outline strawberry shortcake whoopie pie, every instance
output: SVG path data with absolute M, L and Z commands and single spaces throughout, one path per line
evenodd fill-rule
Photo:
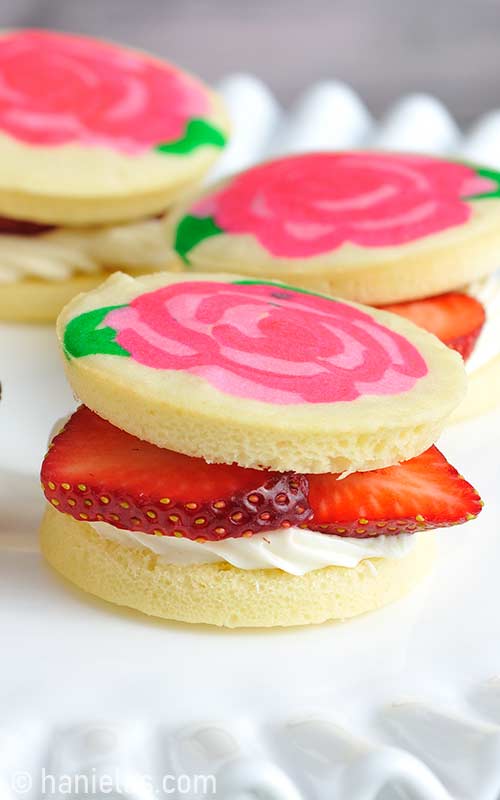
M 379 607 L 400 597 L 426 573 L 432 563 L 435 535 L 429 530 L 473 520 L 483 505 L 475 491 L 433 444 L 466 389 L 462 358 L 427 332 L 398 316 L 274 281 L 223 275 L 159 274 L 134 278 L 117 272 L 100 287 L 73 300 L 58 318 L 58 332 L 70 385 L 82 404 L 52 440 L 40 473 L 48 505 L 41 529 L 41 547 L 48 562 L 68 579 L 98 597 L 163 618 L 224 626 L 287 626 L 350 617 Z
M 172 65 L 144 53 L 78 35 L 29 29 L 0 32 L 0 311 L 0 319 L 20 321 L 51 321 L 74 294 L 97 285 L 115 268 L 141 273 L 165 268 L 167 251 L 161 215 L 184 191 L 202 177 L 220 153 L 226 141 L 227 121 L 220 100 L 202 83 Z
M 411 154 L 354 151 L 298 154 L 263 163 L 231 177 L 181 204 L 167 219 L 168 235 L 178 266 L 204 272 L 225 270 L 255 277 L 269 277 L 355 301 L 386 308 L 423 326 L 467 359 L 478 345 L 467 371 L 474 376 L 461 414 L 467 416 L 500 399 L 500 278 L 492 273 L 500 266 L 500 173 L 484 167 L 440 158 Z

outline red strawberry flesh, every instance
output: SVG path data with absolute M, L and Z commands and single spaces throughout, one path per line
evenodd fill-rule
M 106 521 L 115 527 L 149 534 L 183 536 L 200 541 L 242 537 L 292 526 L 306 527 L 327 534 L 364 538 L 369 536 L 388 535 L 459 524 L 475 517 L 481 511 L 482 503 L 477 493 L 435 447 L 401 464 L 383 469 L 352 474 L 343 479 L 337 474 L 304 475 L 243 468 L 236 465 L 213 464 L 152 445 L 120 430 L 82 405 L 55 438 L 42 465 L 41 477 L 45 495 L 57 510 L 83 521 Z
M 195 458 L 157 447 L 120 430 L 82 405 L 54 439 L 42 466 L 41 478 L 46 498 L 59 510 L 83 521 L 106 521 L 119 528 L 163 535 L 185 536 L 192 539 L 220 540 L 301 524 L 311 515 L 306 499 L 307 481 L 304 476 L 243 468 L 236 465 L 209 464 L 200 458 Z
M 312 529 L 339 535 L 363 538 L 376 535 L 387 535 L 448 526 L 462 523 L 475 517 L 481 511 L 482 503 L 476 491 L 447 461 L 434 445 L 422 454 L 398 465 L 383 469 L 352 474 L 343 479 L 334 474 L 309 475 L 309 502 L 313 510 L 313 516 L 306 526 Z
M 484 306 L 475 298 L 464 293 L 454 292 L 420 300 L 383 306 L 382 309 L 402 316 L 435 335 L 451 348 L 458 351 L 465 360 L 471 355 L 484 324 L 486 316 Z

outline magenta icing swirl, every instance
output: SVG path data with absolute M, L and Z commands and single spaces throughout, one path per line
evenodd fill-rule
M 372 316 L 348 304 L 279 285 L 249 282 L 233 283 L 192 281 L 176 283 L 138 297 L 128 305 L 109 312 L 103 324 L 116 330 L 116 341 L 140 364 L 156 369 L 184 371 L 201 377 L 223 393 L 274 404 L 329 403 L 354 400 L 365 395 L 388 396 L 409 391 L 428 371 L 425 361 L 415 347 L 401 335 L 375 321 Z
M 171 65 L 107 43 L 73 35 L 33 30 L 25 30 L 2 36 L 0 40 L 0 129 L 14 138 L 33 145 L 53 146 L 68 143 L 105 147 L 132 154 L 146 151 L 157 145 L 178 140 L 183 136 L 188 120 L 210 114 L 210 104 L 206 93 L 200 84 Z
M 234 177 L 220 191 L 205 197 L 191 208 L 189 213 L 196 216 L 210 216 L 223 233 L 253 234 L 264 248 L 274 256 L 289 258 L 309 257 L 335 250 L 347 243 L 369 248 L 398 246 L 464 223 L 471 216 L 471 206 L 462 198 L 496 189 L 495 182 L 479 175 L 468 165 L 424 156 L 370 152 L 318 153 L 287 157 L 259 165 Z

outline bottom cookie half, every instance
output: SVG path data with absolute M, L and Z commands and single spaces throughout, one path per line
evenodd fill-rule
M 28 279 L 8 284 L 0 284 L 0 320 L 8 322 L 33 323 L 47 323 L 54 322 L 62 308 L 74 297 L 81 292 L 86 292 L 96 287 L 108 277 L 109 272 L 97 272 L 90 275 L 82 275 L 59 281 L 50 281 L 39 279 Z
M 320 623 L 329 620 L 349 618 L 381 607 L 396 600 L 408 592 L 431 568 L 435 552 L 435 535 L 425 533 L 417 534 L 416 546 L 402 559 L 366 559 L 355 568 L 328 567 L 310 572 L 303 576 L 294 576 L 276 569 L 264 570 L 241 570 L 223 562 L 191 566 L 179 566 L 166 563 L 148 549 L 130 548 L 103 538 L 87 522 L 79 522 L 48 507 L 41 526 L 41 549 L 47 561 L 66 578 L 82 589 L 102 599 L 158 617 L 178 621 L 230 627 L 256 627 L 289 626 Z

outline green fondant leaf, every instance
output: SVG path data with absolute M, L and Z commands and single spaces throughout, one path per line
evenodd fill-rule
M 123 348 L 115 341 L 116 331 L 109 326 L 99 327 L 108 313 L 115 309 L 124 307 L 124 305 L 117 305 L 97 309 L 81 314 L 70 321 L 65 329 L 63 345 L 65 354 L 69 358 L 77 358 L 88 355 L 105 354 L 129 357 L 130 353 Z
M 476 200 L 490 198 L 500 198 L 500 172 L 486 168 L 475 168 L 474 169 L 477 175 L 486 179 L 493 181 L 496 185 L 494 189 L 481 193 L 467 196 L 462 199 L 471 200 Z
M 189 153 L 201 146 L 210 146 L 222 148 L 226 145 L 226 137 L 219 129 L 202 119 L 195 118 L 188 122 L 184 136 L 176 141 L 159 144 L 155 149 L 161 153 L 180 154 L 180 155 Z
M 174 249 L 188 266 L 190 262 L 186 254 L 203 240 L 209 237 L 223 233 L 223 229 L 219 228 L 212 217 L 198 217 L 190 215 L 186 215 L 180 221 L 177 227 L 175 236 Z
M 243 279 L 232 282 L 237 285 L 264 285 L 275 286 L 278 288 L 291 290 L 296 292 L 324 298 L 333 302 L 337 302 L 336 299 L 324 294 L 299 287 L 275 281 L 268 280 L 248 279 Z

